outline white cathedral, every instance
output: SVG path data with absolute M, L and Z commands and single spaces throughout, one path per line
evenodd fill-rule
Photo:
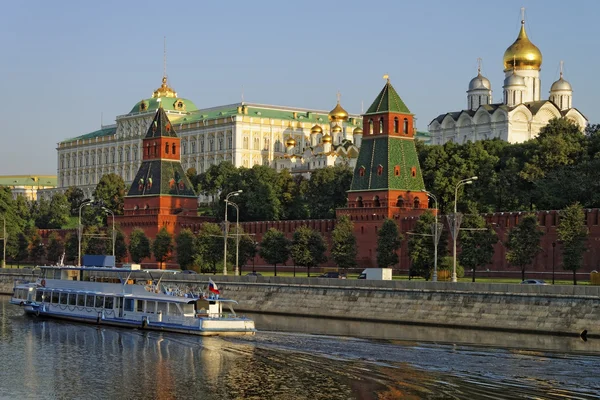
M 519 35 L 513 44 L 505 51 L 503 60 L 505 77 L 503 88 L 503 103 L 492 103 L 492 89 L 490 81 L 482 75 L 480 66 L 477 76 L 470 81 L 467 93 L 467 109 L 460 111 L 442 114 L 431 121 L 428 127 L 431 137 L 431 144 L 443 144 L 450 141 L 458 143 L 496 138 L 512 143 L 520 143 L 536 137 L 539 132 L 551 119 L 563 117 L 568 118 L 583 128 L 587 125 L 588 121 L 578 110 L 572 107 L 572 86 L 563 78 L 562 65 L 559 79 L 552 84 L 548 100 L 541 100 L 541 86 L 540 75 L 542 60 L 542 53 L 529 39 L 526 33 L 524 20 L 522 20 Z

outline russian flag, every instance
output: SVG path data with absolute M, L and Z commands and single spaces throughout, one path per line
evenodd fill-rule
M 220 294 L 220 292 L 218 289 L 217 285 L 209 278 L 209 281 L 208 288 L 210 292 L 216 294 Z

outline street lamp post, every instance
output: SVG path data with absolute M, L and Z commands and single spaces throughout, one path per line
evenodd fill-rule
M 437 276 L 438 254 L 438 242 L 439 238 L 438 233 L 438 215 L 439 211 L 437 197 L 430 192 L 426 191 L 424 192 L 434 200 L 436 211 L 435 218 L 435 222 L 433 235 L 434 245 L 434 269 L 432 279 L 435 283 L 437 280 Z
M 83 231 L 83 227 L 81 222 L 81 218 L 82 208 L 86 205 L 88 205 L 92 203 L 92 201 L 88 199 L 87 201 L 82 202 L 79 208 L 79 214 L 78 235 L 78 266 L 81 266 L 81 248 Z
M 112 239 L 112 253 L 113 259 L 115 256 L 115 244 L 116 238 L 115 223 L 115 219 L 114 212 L 111 210 L 105 207 L 102 207 L 102 209 L 106 212 L 111 214 L 112 218 L 112 235 L 111 233 Z
M 553 242 L 552 245 L 553 251 L 553 255 L 552 272 L 552 283 L 554 286 L 555 282 L 555 252 L 556 242 Z
M 6 240 L 7 242 L 6 233 L 6 219 L 4 215 L 2 216 L 3 222 L 3 237 L 2 235 L 3 243 L 3 259 L 2 268 L 6 268 Z
M 224 224 L 225 222 L 224 243 L 224 262 L 223 275 L 227 275 L 227 258 L 226 260 L 227 252 L 227 242 L 228 230 L 227 211 L 228 207 L 229 199 L 232 196 L 240 196 L 238 195 L 244 191 L 240 189 L 240 190 L 228 193 L 226 196 L 225 201 L 225 219 Z
M 235 208 L 237 213 L 236 220 L 236 257 L 235 270 L 234 275 L 239 275 L 239 268 L 238 264 L 239 260 L 239 234 L 240 236 L 239 227 L 239 206 L 235 203 L 229 201 L 229 204 Z
M 474 183 L 472 182 L 478 179 L 477 175 L 473 177 L 461 180 L 457 184 L 455 188 L 454 214 L 453 233 L 454 233 L 453 238 L 453 263 L 452 282 L 457 282 L 456 265 L 457 241 L 457 237 L 459 229 L 457 222 L 457 202 L 458 188 L 464 185 Z

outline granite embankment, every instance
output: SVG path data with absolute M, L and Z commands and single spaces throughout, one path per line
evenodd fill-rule
M 265 313 L 363 321 L 384 322 L 479 329 L 577 335 L 586 329 L 589 337 L 600 337 L 600 286 L 491 284 L 408 281 L 379 281 L 278 277 L 241 277 L 216 275 L 212 277 L 225 297 L 236 299 L 240 303 L 235 309 L 240 312 Z M 176 274 L 163 277 L 163 283 L 196 289 L 205 288 L 209 276 Z M 30 270 L 0 270 L 0 293 L 10 293 L 14 279 L 26 279 L 37 273 Z

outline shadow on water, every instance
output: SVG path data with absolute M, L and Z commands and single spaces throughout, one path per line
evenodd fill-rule
M 600 389 L 593 376 L 586 378 L 580 371 L 596 369 L 600 362 L 598 356 L 573 353 L 551 353 L 484 343 L 490 348 L 455 344 L 452 335 L 442 340 L 431 340 L 415 331 L 403 330 L 403 337 L 389 327 L 380 327 L 378 336 L 364 326 L 362 337 L 376 337 L 381 340 L 331 336 L 349 334 L 343 322 L 308 319 L 293 321 L 271 316 L 257 316 L 257 326 L 265 330 L 252 337 L 228 338 L 207 338 L 70 323 L 24 316 L 19 308 L 8 305 L 7 299 L 0 297 L 0 359 L 5 361 L 0 387 L 0 398 L 165 399 L 371 399 L 375 400 L 437 398 L 499 399 L 526 398 L 594 398 Z M 292 329 L 294 333 L 274 332 Z

